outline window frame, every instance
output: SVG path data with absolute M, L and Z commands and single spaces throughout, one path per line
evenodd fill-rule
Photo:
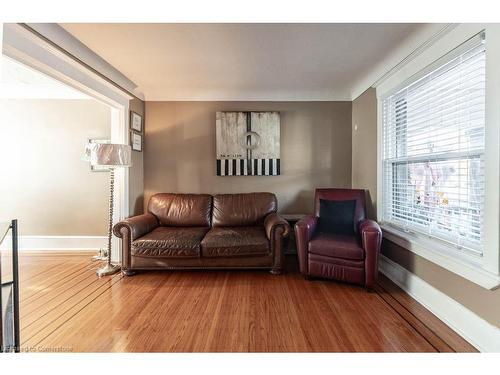
M 483 234 L 484 244 L 482 256 L 474 255 L 450 245 L 440 240 L 415 232 L 407 232 L 402 228 L 380 220 L 384 238 L 444 268 L 488 289 L 496 289 L 500 284 L 500 243 L 499 239 L 500 223 L 500 172 L 500 155 L 498 150 L 500 145 L 500 116 L 498 108 L 500 101 L 500 54 L 500 25 L 486 24 L 459 24 L 423 49 L 377 84 L 378 123 L 377 128 L 378 137 L 377 158 L 377 199 L 378 203 L 377 214 L 379 219 L 383 218 L 385 203 L 383 179 L 384 166 L 382 158 L 383 124 L 383 100 L 403 87 L 432 71 L 441 64 L 443 58 L 449 59 L 454 54 L 460 54 L 468 43 L 478 43 L 474 39 L 482 32 L 486 33 L 486 84 L 485 113 L 486 119 L 485 130 L 484 171 L 485 175 L 484 222 Z

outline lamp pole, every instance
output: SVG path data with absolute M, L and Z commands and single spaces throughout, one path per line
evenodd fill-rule
M 117 273 L 120 269 L 120 265 L 113 265 L 111 262 L 112 235 L 113 218 L 114 204 L 114 181 L 115 177 L 114 173 L 114 169 L 112 166 L 110 169 L 110 184 L 109 207 L 108 235 L 107 257 L 107 261 L 106 265 L 98 269 L 96 272 L 99 277 L 110 275 Z

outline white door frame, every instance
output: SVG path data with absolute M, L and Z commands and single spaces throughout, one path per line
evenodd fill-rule
M 129 144 L 129 115 L 129 101 L 134 97 L 115 86 L 45 41 L 18 24 L 4 24 L 2 53 L 12 58 L 83 92 L 112 107 L 111 124 L 112 122 L 111 139 L 113 143 Z M 116 170 L 115 183 L 115 204 L 113 221 L 116 222 L 129 216 L 129 174 L 127 168 L 121 168 Z M 119 261 L 121 252 L 119 239 L 113 238 L 112 261 Z

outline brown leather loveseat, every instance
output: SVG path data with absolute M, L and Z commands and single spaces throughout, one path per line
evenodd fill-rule
M 129 218 L 116 224 L 113 229 L 114 234 L 122 240 L 122 272 L 128 276 L 139 270 L 182 269 L 258 268 L 270 269 L 273 274 L 281 274 L 283 259 L 282 243 L 290 230 L 289 224 L 277 214 L 277 201 L 275 195 L 270 193 L 222 194 L 217 195 L 160 193 L 152 196 L 149 201 L 147 213 Z

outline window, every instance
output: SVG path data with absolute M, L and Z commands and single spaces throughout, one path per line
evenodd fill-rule
M 428 68 L 382 99 L 381 161 L 382 165 L 382 222 L 396 227 L 406 232 L 428 236 L 479 257 L 483 252 L 483 218 L 485 190 L 484 167 L 485 135 L 485 45 L 484 32 L 438 60 Z

